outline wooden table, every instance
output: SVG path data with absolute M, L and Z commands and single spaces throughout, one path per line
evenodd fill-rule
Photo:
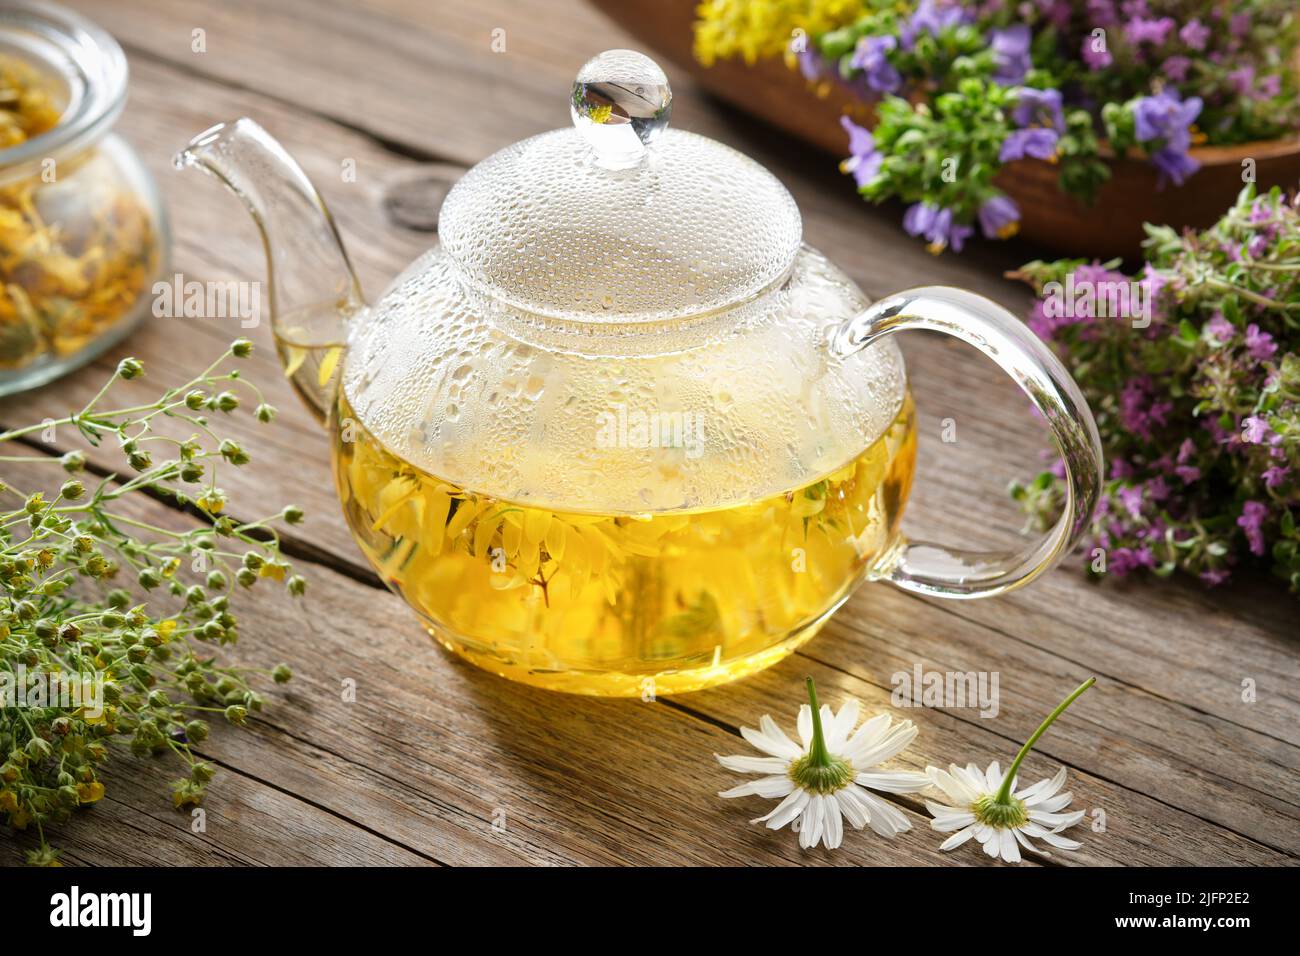
M 1266 580 L 1209 593 L 1186 581 L 1088 585 L 1074 560 L 1025 590 L 1000 599 L 960 603 L 918 599 L 883 585 L 866 585 L 806 648 L 767 672 L 728 687 L 652 702 L 577 698 L 517 686 L 475 669 L 436 649 L 400 601 L 381 587 L 347 534 L 331 488 L 326 441 L 281 377 L 263 324 L 250 370 L 282 413 L 275 428 L 231 420 L 255 461 L 225 482 L 235 501 L 303 504 L 309 517 L 285 542 L 312 587 L 305 603 L 254 590 L 244 604 L 240 661 L 263 667 L 285 659 L 297 675 L 242 732 L 218 727 L 204 750 L 221 768 L 207 801 L 207 831 L 196 835 L 166 795 L 176 768 L 163 761 L 116 758 L 105 798 L 55 835 L 70 864 L 987 864 L 973 845 L 942 855 L 920 798 L 897 799 L 915 828 L 893 841 L 851 832 L 841 852 L 800 852 L 792 835 L 748 825 L 765 801 L 721 801 L 715 794 L 737 781 L 712 755 L 747 750 L 736 729 L 769 712 L 788 726 L 809 673 L 832 705 L 853 694 L 872 712 L 889 707 L 892 675 L 900 671 L 997 671 L 1001 712 L 988 720 L 972 709 L 909 709 L 921 732 L 902 766 L 1010 759 L 1047 710 L 1089 674 L 1099 682 L 1043 739 L 1022 774 L 1034 779 L 1067 765 L 1076 806 L 1089 810 L 1082 851 L 1028 864 L 1294 864 L 1299 850 L 1297 601 Z M 460 169 L 525 136 L 568 123 L 566 93 L 578 65 L 598 50 L 631 44 L 627 36 L 578 0 L 496 0 L 468 3 L 403 0 L 75 0 L 126 46 L 132 70 L 131 101 L 119 125 L 154 171 L 172 209 L 176 269 L 188 279 L 262 279 L 262 255 L 250 220 L 217 184 L 171 170 L 169 156 L 197 130 L 243 114 L 257 118 L 294 153 L 327 197 L 371 295 L 433 239 L 392 223 L 384 205 L 389 188 L 437 163 Z M 911 533 L 980 547 L 1015 542 L 1021 527 L 1004 485 L 1039 470 L 1047 439 L 1012 384 L 962 345 L 916 335 L 904 343 L 921 417 L 919 480 L 906 520 Z M 978 243 L 961 257 L 932 258 L 898 229 L 898 210 L 865 208 L 829 158 L 808 152 L 711 103 L 675 75 L 674 123 L 719 138 L 763 161 L 795 192 L 809 242 L 831 254 L 873 297 L 923 282 L 962 285 L 1022 310 L 1029 297 L 999 274 L 1038 253 L 1020 245 Z M 91 368 L 0 406 L 3 426 L 67 414 L 84 403 L 125 353 L 143 359 L 149 376 L 124 388 L 146 398 L 184 380 L 240 333 L 235 320 L 157 319 Z M 0 841 L 0 861 L 16 861 L 31 837 Z M 942 421 L 955 420 L 958 441 L 941 442 Z M 94 452 L 97 463 L 117 468 L 113 452 Z M 355 183 L 339 175 L 346 160 L 355 161 Z M 344 681 L 355 680 L 356 702 L 343 700 Z M 1254 702 L 1243 700 L 1244 680 L 1258 688 Z

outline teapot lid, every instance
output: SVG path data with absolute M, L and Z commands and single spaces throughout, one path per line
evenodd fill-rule
M 771 173 L 743 154 L 709 138 L 668 127 L 672 96 L 665 74 L 650 58 L 630 50 L 611 50 L 585 63 L 573 83 L 570 111 L 574 126 L 528 138 L 496 153 L 469 170 L 448 194 L 440 216 L 440 241 L 467 281 L 516 308 L 550 317 L 588 322 L 635 323 L 671 320 L 740 303 L 779 282 L 788 274 L 801 242 L 801 218 L 792 196 Z

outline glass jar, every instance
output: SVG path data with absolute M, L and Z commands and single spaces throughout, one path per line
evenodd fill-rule
M 150 310 L 151 288 L 167 270 L 168 230 L 157 187 L 134 151 L 111 130 L 126 100 L 128 68 L 122 49 L 110 35 L 78 14 L 49 3 L 21 0 L 0 6 L 0 396 L 43 384 L 93 359 L 132 330 Z

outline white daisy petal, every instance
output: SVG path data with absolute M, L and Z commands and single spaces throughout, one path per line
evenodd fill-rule
M 1052 813 L 1031 809 L 1028 813 L 1029 819 L 1035 822 L 1051 826 L 1054 829 L 1062 829 L 1076 824 L 1085 816 L 1085 811 L 1081 810 L 1070 814 Z
M 1002 773 L 998 761 L 993 761 L 989 766 L 985 775 L 985 779 L 987 788 L 990 792 L 995 792 L 1000 788 L 1002 781 Z
M 844 753 L 845 758 L 849 759 L 850 755 L 873 746 L 880 741 L 888 730 L 892 720 L 889 714 L 879 714 L 864 722 L 851 737 L 846 745 Z
M 902 793 L 917 792 L 931 786 L 931 781 L 925 774 L 908 771 L 899 771 L 885 772 L 878 771 L 857 773 L 854 781 L 861 786 L 883 792 Z
M 960 780 L 971 794 L 972 802 L 988 792 L 985 773 L 970 763 L 966 768 L 959 768 L 954 765 L 950 766 L 950 772 L 954 778 Z
M 1021 856 L 1018 843 L 1011 828 L 1002 828 L 1000 832 L 1000 853 L 1003 860 L 1009 863 L 1021 863 Z
M 809 795 L 806 791 L 795 789 L 779 804 L 772 811 L 765 815 L 754 819 L 750 823 L 758 823 L 765 822 L 769 829 L 779 829 L 798 817 L 808 803 Z
M 843 750 L 858 719 L 860 706 L 856 699 L 850 698 L 841 706 L 840 710 L 824 728 L 826 735 L 828 748 L 833 752 L 839 752 Z
M 843 788 L 833 795 L 843 815 L 855 829 L 861 829 L 866 825 L 867 816 L 861 804 L 852 797 L 852 788 Z
M 910 721 L 905 721 L 891 729 L 878 743 L 855 752 L 851 760 L 856 770 L 880 764 L 891 759 L 911 744 L 920 730 Z
M 745 740 L 757 749 L 772 757 L 788 760 L 796 759 L 801 753 L 800 749 L 783 735 L 779 738 L 775 737 L 764 731 L 755 730 L 747 727 L 742 727 L 739 731 Z
M 941 790 L 956 804 L 969 804 L 978 799 L 979 793 L 968 786 L 965 781 L 957 776 L 958 768 L 954 765 L 950 765 L 949 771 L 945 771 L 933 766 L 927 768 L 926 773 L 935 786 Z
M 1077 850 L 1083 846 L 1080 842 L 1064 837 L 1053 831 L 1041 834 L 1040 838 L 1052 846 L 1064 850 Z
M 797 719 L 797 729 L 804 751 L 808 749 L 812 740 L 813 728 L 811 707 L 805 704 L 800 707 Z
M 854 797 L 866 805 L 869 826 L 882 836 L 891 837 L 911 829 L 911 825 L 906 816 L 894 806 L 864 790 L 859 788 L 854 791 Z
M 965 843 L 973 837 L 975 830 L 974 826 L 967 826 L 953 834 L 941 843 L 939 847 L 940 851 L 949 851 Z
M 967 789 L 958 782 L 949 772 L 933 766 L 927 766 L 925 773 L 930 780 L 933 786 L 940 790 L 954 803 L 967 803 L 969 796 Z
M 932 815 L 931 827 L 941 832 L 953 830 L 969 825 L 975 821 L 975 815 L 967 809 L 948 807 L 926 801 L 927 808 Z
M 770 799 L 783 798 L 794 790 L 794 784 L 788 775 L 773 775 L 744 783 L 728 790 L 720 792 L 719 797 L 730 798 L 753 795 Z
M 822 799 L 824 826 L 824 844 L 829 849 L 837 849 L 841 844 L 843 837 L 843 823 L 839 802 L 831 795 L 825 795 Z
M 814 848 L 820 840 L 823 828 L 823 808 L 821 795 L 812 795 L 807 807 L 801 817 L 800 838 L 800 846 L 806 849 Z
M 720 764 L 726 769 L 741 773 L 759 773 L 766 774 L 781 773 L 787 771 L 790 762 L 776 757 L 761 757 L 740 755 L 724 756 L 715 754 Z
M 1050 797 L 1059 790 L 1064 783 L 1064 767 L 1055 777 L 1050 779 L 1045 778 L 1021 791 L 1016 791 L 1015 795 L 1028 804 Z
M 1057 812 L 1070 804 L 1072 797 L 1072 793 L 1066 792 L 1043 800 L 1032 805 L 1026 804 L 1027 807 L 1044 812 Z
M 1023 847 L 1032 852 L 1040 852 L 1029 840 L 1022 827 L 1012 831 L 1016 839 Z
M 794 760 L 802 755 L 803 751 L 780 727 L 770 716 L 764 715 L 760 720 L 760 730 L 768 739 L 779 745 L 782 751 L 776 756 L 787 756 Z

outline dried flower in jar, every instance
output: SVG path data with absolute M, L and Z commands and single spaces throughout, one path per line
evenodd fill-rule
M 135 308 L 157 261 L 157 241 L 148 211 L 121 175 L 115 162 L 99 148 L 92 148 L 30 174 L 6 181 L 0 153 L 0 370 L 21 367 L 43 356 L 61 357 L 74 353 L 107 331 Z M 30 65 L 11 57 L 0 57 L 0 148 L 11 148 L 52 129 L 60 120 L 53 87 Z

